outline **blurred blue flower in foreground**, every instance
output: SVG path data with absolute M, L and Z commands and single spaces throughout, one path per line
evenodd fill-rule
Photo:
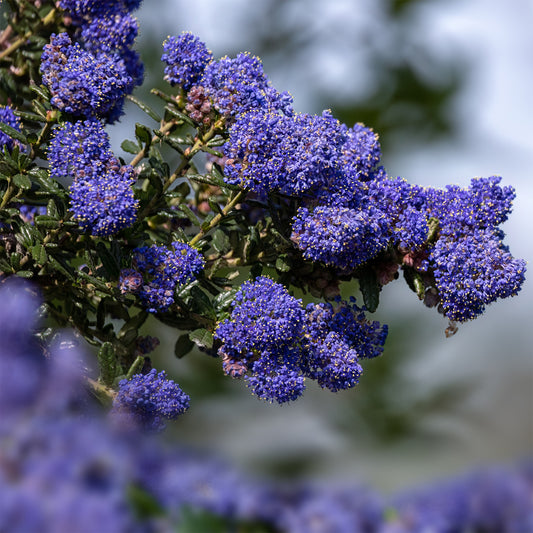
M 533 529 L 533 470 L 528 463 L 513 469 L 492 468 L 387 499 L 367 487 L 301 483 L 280 485 L 252 480 L 220 462 L 173 447 L 169 450 L 159 438 L 141 433 L 134 427 L 118 426 L 102 415 L 86 391 L 82 355 L 74 339 L 60 335 L 45 351 L 33 335 L 40 299 L 33 288 L 20 280 L 10 279 L 0 284 L 0 333 L 2 340 L 0 347 L 0 531 L 8 533 L 150 533 L 170 533 L 183 526 L 192 531 L 201 531 L 201 516 L 216 515 L 222 524 L 215 531 L 235 531 L 239 524 L 246 524 L 251 533 L 268 530 L 277 533 L 408 533 L 417 532 L 526 533 Z M 348 320 L 341 309 L 333 318 L 333 323 Z M 147 379 L 160 382 L 164 377 L 155 374 Z

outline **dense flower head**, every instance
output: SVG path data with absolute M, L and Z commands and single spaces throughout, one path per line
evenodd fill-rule
M 501 177 L 496 176 L 485 178 L 475 178 L 471 180 L 471 184 L 467 189 L 454 185 L 449 185 L 444 189 L 429 189 L 425 190 L 427 208 L 431 215 L 437 218 L 446 232 L 455 231 L 461 233 L 466 228 L 476 228 L 483 229 L 496 227 L 506 220 L 511 209 L 515 194 L 514 188 L 509 186 L 500 187 Z
M 77 221 L 82 229 L 94 235 L 113 235 L 123 229 L 131 226 L 135 221 L 139 203 L 135 198 L 132 186 L 136 180 L 135 170 L 130 165 L 120 166 L 117 159 L 111 159 L 106 165 L 94 162 L 90 172 L 83 176 L 77 176 L 69 189 L 70 197 L 70 207 L 73 214 L 73 219 Z
M 136 180 L 136 173 L 130 165 L 121 166 L 118 160 L 111 152 L 109 138 L 101 121 L 97 118 L 73 123 L 66 122 L 56 129 L 48 153 L 51 176 L 56 178 L 68 176 L 74 178 L 69 190 L 71 207 L 75 219 L 83 229 L 95 235 L 112 235 L 125 228 L 129 227 L 135 222 L 138 205 L 132 186 Z
M 280 404 L 295 400 L 300 397 L 305 389 L 305 379 L 299 366 L 300 358 L 300 352 L 293 353 L 287 348 L 262 353 L 259 359 L 253 362 L 250 367 L 251 374 L 245 376 L 246 383 L 254 395 L 266 401 L 271 402 L 275 401 Z
M 310 304 L 304 310 L 300 301 L 292 297 L 283 286 L 266 277 L 260 276 L 254 281 L 243 284 L 234 301 L 231 316 L 219 323 L 215 332 L 215 338 L 222 343 L 218 351 L 223 360 L 224 371 L 234 377 L 244 376 L 248 387 L 261 399 L 282 403 L 294 400 L 301 395 L 305 387 L 305 377 L 315 380 L 323 387 L 335 392 L 353 387 L 362 373 L 359 358 L 375 357 L 382 352 L 387 333 L 387 327 L 366 319 L 364 312 L 353 302 Z
M 357 210 L 349 208 L 318 206 L 312 212 L 306 208 L 301 207 L 293 221 L 291 238 L 302 252 L 304 258 L 314 261 L 319 261 L 340 271 L 352 271 L 360 265 L 373 258 L 387 247 L 390 231 L 386 214 L 378 209 L 371 206 Z
M 114 56 L 103 53 L 94 54 L 85 50 L 77 43 L 73 44 L 67 33 L 52 34 L 49 44 L 45 45 L 41 59 L 41 71 L 44 83 L 49 89 L 52 95 L 51 103 L 59 109 L 79 117 L 102 117 L 112 121 L 120 116 L 125 96 L 133 90 L 134 81 L 127 71 L 124 62 Z
M 261 110 L 257 110 L 238 117 L 230 129 L 230 136 L 223 150 L 228 159 L 225 165 L 225 179 L 228 183 L 240 185 L 245 188 L 260 194 L 276 191 L 292 196 L 313 196 L 336 180 L 340 171 L 339 159 L 341 147 L 345 139 L 345 127 L 327 111 L 320 115 L 296 114 L 288 116 Z
M 513 258 L 508 249 L 501 241 L 502 232 L 487 230 L 475 230 L 462 236 L 452 235 L 444 235 L 439 238 L 430 256 L 430 263 L 434 272 L 436 284 L 445 313 L 452 320 L 461 322 L 474 318 L 483 312 L 486 305 L 498 299 L 516 295 L 520 289 L 523 282 L 526 268 L 525 261 Z
M 261 276 L 252 281 L 245 282 L 235 296 L 231 317 L 219 323 L 214 336 L 223 343 L 221 353 L 234 357 L 254 357 L 254 350 L 270 350 L 290 345 L 300 334 L 303 322 L 303 312 L 301 301 L 291 296 L 284 286 L 265 276 Z
M 136 249 L 133 258 L 133 267 L 142 274 L 144 281 L 139 293 L 142 302 L 149 312 L 165 312 L 174 302 L 174 294 L 176 287 L 190 283 L 203 270 L 205 262 L 200 252 L 185 243 L 174 241 L 170 249 L 164 246 L 144 246 Z
M 83 175 L 88 168 L 90 169 L 94 162 L 108 162 L 113 156 L 111 151 L 109 137 L 105 130 L 103 123 L 97 119 L 90 119 L 85 121 L 81 120 L 73 123 L 65 122 L 59 127 L 54 129 L 54 134 L 49 146 L 48 155 L 51 177 L 56 178 Z
M 331 331 L 335 332 L 342 336 L 348 344 L 357 351 L 358 357 L 365 358 L 371 358 L 381 355 L 388 332 L 388 326 L 381 324 L 377 321 L 371 321 L 366 318 L 364 308 L 359 308 L 353 296 L 349 302 L 340 300 L 336 301 L 335 304 L 328 303 L 310 304 L 306 307 L 306 322 L 305 327 L 306 337 L 310 343 L 322 341 L 328 336 Z
M 286 93 L 279 93 L 271 86 L 263 70 L 263 66 L 260 59 L 247 53 L 239 53 L 236 58 L 223 57 L 219 60 L 211 61 L 206 67 L 200 83 L 205 88 L 207 93 L 212 100 L 216 110 L 226 117 L 234 117 L 240 114 L 256 109 L 261 109 L 286 113 L 292 113 L 292 98 Z
M 97 0 L 60 0 L 59 5 L 63 10 L 68 11 L 70 15 L 76 19 L 85 18 L 90 18 L 115 14 L 127 13 L 136 10 L 140 5 L 143 0 L 109 0 L 105 1 Z
M 370 128 L 365 127 L 362 123 L 357 123 L 347 131 L 346 141 L 342 148 L 343 160 L 347 172 L 355 176 L 362 181 L 366 181 L 371 177 L 373 169 L 378 166 L 381 158 L 381 148 L 378 135 Z
M 9 106 L 4 106 L 0 105 L 0 122 L 4 123 L 18 131 L 21 131 L 21 122 L 19 118 L 14 114 L 13 109 Z M 8 150 L 12 150 L 14 146 L 18 144 L 18 142 L 2 131 L 0 131 L 0 152 L 3 152 L 4 147 L 7 147 Z
M 306 320 L 304 328 L 306 343 L 305 348 L 307 355 L 306 366 L 306 374 L 317 381 L 321 387 L 336 391 L 354 387 L 363 371 L 359 363 L 359 358 L 370 358 L 378 356 L 382 353 L 388 330 L 387 326 L 375 321 L 367 320 L 363 310 L 358 307 L 352 298 L 351 302 L 338 301 L 335 305 L 329 303 L 309 304 L 306 308 Z
M 190 399 L 174 381 L 167 378 L 165 371 L 158 372 L 153 368 L 148 374 L 136 374 L 129 380 L 125 379 L 120 381 L 117 395 L 114 399 L 112 411 L 113 416 L 126 417 L 126 422 L 131 422 L 144 429 L 155 431 L 163 430 L 167 421 L 174 420 L 188 409 Z
M 179 85 L 186 91 L 188 91 L 199 82 L 207 65 L 212 61 L 212 53 L 208 50 L 206 45 L 200 39 L 189 32 L 184 32 L 178 36 L 170 36 L 163 44 L 164 51 L 161 60 L 167 64 L 164 71 L 164 79 L 173 85 Z
M 391 228 L 391 242 L 407 249 L 417 249 L 423 246 L 427 238 L 429 230 L 428 221 L 428 214 L 426 208 L 426 191 L 421 187 L 410 184 L 404 179 L 399 177 L 390 177 L 385 174 L 381 174 L 374 179 L 368 182 L 367 200 L 369 204 L 377 206 L 387 215 Z

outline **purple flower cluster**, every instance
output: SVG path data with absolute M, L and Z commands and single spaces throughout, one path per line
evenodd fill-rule
M 498 226 L 506 220 L 511 208 L 515 193 L 513 187 L 501 187 L 499 184 L 502 178 L 494 176 L 487 178 L 476 178 L 472 180 L 470 187 L 463 189 L 457 186 L 449 186 L 443 190 L 426 190 L 426 208 L 428 213 L 439 220 L 440 228 L 439 236 L 429 256 L 429 263 L 445 314 L 452 320 L 461 322 L 474 318 L 482 313 L 487 305 L 498 299 L 516 295 L 520 289 L 524 279 L 526 265 L 524 260 L 513 258 L 508 249 L 502 242 L 504 235 Z
M 150 431 L 159 431 L 165 428 L 167 420 L 174 420 L 188 409 L 190 399 L 174 381 L 167 379 L 165 371 L 158 372 L 153 368 L 148 374 L 136 374 L 130 380 L 124 379 L 120 381 L 117 395 L 114 399 L 111 414 L 123 423 L 137 425 L 141 428 Z
M 275 112 L 280 111 L 287 114 L 292 113 L 292 99 L 288 93 L 280 93 L 273 88 L 264 73 L 262 63 L 260 59 L 247 53 L 239 53 L 236 58 L 224 57 L 219 60 L 213 61 L 206 66 L 204 74 L 199 83 L 204 87 L 208 95 L 212 99 L 215 109 L 226 117 L 235 117 L 252 110 L 259 109 Z
M 77 43 L 73 43 L 67 33 L 53 34 L 49 44 L 45 45 L 41 59 L 41 70 L 44 84 L 49 88 L 52 95 L 51 103 L 60 110 L 70 113 L 77 117 L 83 118 L 96 117 L 114 120 L 121 114 L 121 108 L 125 95 L 131 92 L 133 88 L 133 80 L 126 70 L 124 63 L 117 61 L 114 57 L 104 53 L 94 54 L 85 50 Z
M 18 131 L 21 131 L 21 122 L 19 118 L 14 114 L 13 109 L 9 106 L 4 106 L 0 105 L 0 122 L 1 122 L 10 126 Z M 5 147 L 9 151 L 13 150 L 14 146 L 20 144 L 15 140 L 2 131 L 0 131 L 0 153 L 2 153 Z
M 208 50 L 206 45 L 200 39 L 189 32 L 184 32 L 176 37 L 171 35 L 163 44 L 164 53 L 160 59 L 167 64 L 164 71 L 164 79 L 173 85 L 180 85 L 185 91 L 189 91 L 193 86 L 197 85 L 203 74 L 206 67 L 212 60 L 212 53 Z
M 355 209 L 340 207 L 319 206 L 311 212 L 305 207 L 300 208 L 293 220 L 291 238 L 302 252 L 304 258 L 338 268 L 338 270 L 350 272 L 366 261 L 374 257 L 387 247 L 390 238 L 389 219 L 382 211 L 372 206 L 365 209 Z
M 52 104 L 62 110 L 81 118 L 100 117 L 112 123 L 121 116 L 125 96 L 132 92 L 133 88 L 143 82 L 144 69 L 138 54 L 132 49 L 138 32 L 137 20 L 129 13 L 140 6 L 141 1 L 132 1 L 96 2 L 92 0 L 62 0 L 60 5 L 72 18 L 75 25 L 79 27 L 78 36 L 80 41 L 73 44 L 67 33 L 51 36 L 50 44 L 45 46 L 41 60 L 41 70 L 44 82 L 52 93 Z
M 306 377 L 316 380 L 322 386 L 334 391 L 354 387 L 362 370 L 358 361 L 360 357 L 372 357 L 380 354 L 387 334 L 386 326 L 381 327 L 377 322 L 367 322 L 363 312 L 355 304 L 339 303 L 335 309 L 331 304 L 311 305 L 304 309 L 300 301 L 291 296 L 283 286 L 262 275 L 252 282 L 245 282 L 235 296 L 231 317 L 218 323 L 215 336 L 222 344 L 218 351 L 222 359 L 224 371 L 234 377 L 244 376 L 253 393 L 262 399 L 282 403 L 296 399 L 304 392 Z
M 274 191 L 287 195 L 301 197 L 305 196 L 312 197 L 335 181 L 339 170 L 337 154 L 345 141 L 345 127 L 327 111 L 320 116 L 304 114 L 282 115 L 263 109 L 259 109 L 239 116 L 231 127 L 228 142 L 224 145 L 223 150 L 228 159 L 225 165 L 225 180 L 229 183 L 238 185 L 262 195 Z
M 135 199 L 132 186 L 136 178 L 134 168 L 128 165 L 122 166 L 110 150 L 109 138 L 101 121 L 92 119 L 73 123 L 64 122 L 57 130 L 51 142 L 48 156 L 51 176 L 56 178 L 67 176 L 74 178 L 70 191 L 71 209 L 75 218 L 83 229 L 95 235 L 112 235 L 134 223 L 139 202 Z
M 483 313 L 485 306 L 499 299 L 516 295 L 520 289 L 523 282 L 526 268 L 524 260 L 513 258 L 508 249 L 502 242 L 500 233 L 489 230 L 475 230 L 464 235 L 443 235 L 438 239 L 430 257 L 430 263 L 445 314 L 452 320 L 461 322 L 474 318 Z
M 177 287 L 182 286 L 194 280 L 199 273 L 204 269 L 205 262 L 200 252 L 185 243 L 174 241 L 170 248 L 154 245 L 137 248 L 134 253 L 133 262 L 134 269 L 141 274 L 143 281 L 142 285 L 137 281 L 130 282 L 133 278 L 133 273 L 129 270 L 122 272 L 121 280 L 121 290 L 125 291 L 138 292 L 142 302 L 149 312 L 153 313 L 166 311 L 174 302 L 174 294 Z

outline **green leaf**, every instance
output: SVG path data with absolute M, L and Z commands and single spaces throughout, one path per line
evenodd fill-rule
M 359 277 L 359 285 L 363 298 L 365 306 L 369 312 L 375 312 L 379 304 L 379 295 L 381 287 L 377 281 L 376 274 L 372 268 L 369 267 L 364 269 Z
M 277 271 L 282 272 L 288 272 L 291 268 L 291 266 L 288 261 L 288 256 L 286 255 L 280 255 L 276 260 L 275 267 Z
M 185 204 L 180 204 L 176 207 L 184 214 L 185 214 L 187 218 L 191 221 L 193 225 L 198 226 L 200 223 L 197 217 L 191 209 Z
M 43 85 L 37 85 L 33 82 L 30 82 L 30 89 L 44 100 L 49 102 L 51 94 L 48 89 Z
M 27 142 L 28 142 L 26 137 L 23 133 L 3 122 L 0 122 L 0 131 L 1 131 L 10 137 L 23 143 L 23 144 L 27 144 Z
M 30 179 L 27 175 L 21 174 L 17 174 L 13 176 L 13 181 L 14 185 L 23 190 L 31 189 L 32 185 L 32 183 Z
M 193 331 L 188 334 L 191 341 L 195 344 L 201 348 L 211 349 L 213 346 L 213 336 L 211 332 L 204 328 L 200 328 Z
M 52 229 L 60 227 L 60 222 L 54 218 L 51 217 L 47 215 L 37 215 L 35 218 L 35 224 L 40 227 L 43 227 L 48 229 Z
M 159 123 L 161 122 L 161 117 L 147 105 L 143 102 L 139 100 L 135 97 L 131 95 L 128 95 L 128 99 L 136 105 L 143 111 L 148 115 L 155 121 Z
M 111 386 L 116 376 L 117 370 L 117 365 L 114 348 L 111 342 L 104 342 L 97 354 L 100 371 L 100 376 L 103 383 L 107 386 Z
M 190 293 L 190 304 L 191 310 L 200 314 L 207 317 L 216 318 L 216 314 L 213 307 L 211 300 L 208 295 L 197 286 L 196 285 L 191 288 Z
M 184 122 L 192 127 L 196 126 L 194 122 L 191 118 L 177 110 L 171 106 L 167 105 L 164 109 L 173 116 Z
M 33 246 L 30 251 L 33 258 L 38 265 L 44 265 L 46 262 L 48 257 L 46 251 L 45 247 L 41 244 L 36 244 L 38 245 Z
M 32 278 L 34 274 L 32 271 L 22 270 L 22 271 L 15 272 L 17 276 L 25 278 Z
M 230 290 L 222 292 L 216 297 L 214 298 L 213 303 L 215 308 L 217 312 L 220 312 L 229 309 L 231 305 L 235 298 L 235 294 L 238 292 L 239 288 L 234 288 Z
M 148 146 L 151 144 L 152 136 L 151 130 L 147 127 L 139 123 L 136 123 L 135 128 L 135 133 L 136 137 L 140 142 L 145 144 Z
M 121 146 L 122 150 L 126 152 L 131 154 L 135 154 L 141 150 L 141 149 L 138 144 L 133 141 L 125 139 L 121 144 Z
M 118 279 L 120 272 L 120 266 L 116 261 L 114 256 L 110 252 L 106 246 L 103 241 L 99 241 L 96 246 L 96 250 L 104 268 L 106 272 L 111 279 Z
M 230 248 L 230 242 L 229 238 L 223 230 L 218 229 L 213 233 L 212 245 L 215 250 L 220 254 L 224 254 L 228 252 Z
M 181 359 L 185 356 L 192 350 L 195 345 L 195 343 L 190 339 L 189 334 L 185 333 L 185 334 L 180 335 L 176 341 L 174 349 L 174 353 L 176 357 Z

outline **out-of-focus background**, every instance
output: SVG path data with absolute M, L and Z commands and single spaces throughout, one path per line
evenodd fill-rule
M 291 91 L 297 111 L 317 113 L 328 107 L 347 125 L 362 121 L 380 134 L 385 169 L 414 183 L 442 187 L 452 182 L 466 187 L 474 176 L 503 175 L 503 184 L 515 186 L 517 193 L 513 214 L 503 228 L 513 255 L 527 259 L 533 257 L 531 233 L 533 226 L 533 5 L 530 0 L 515 0 L 511 3 L 488 0 L 264 0 L 255 3 L 244 0 L 148 0 L 138 13 L 142 33 L 137 46 L 147 67 L 146 89 L 156 85 L 171 90 L 162 80 L 161 43 L 168 36 L 188 29 L 205 41 L 217 57 L 248 51 L 263 58 L 265 71 L 277 89 Z M 162 343 L 153 356 L 156 367 L 166 367 L 192 398 L 191 409 L 171 430 L 173 439 L 220 454 L 249 471 L 272 476 L 366 480 L 380 490 L 391 490 L 491 462 L 509 462 L 533 454 L 532 282 L 527 280 L 520 296 L 491 305 L 481 319 L 462 325 L 454 338 L 445 338 L 446 319 L 421 304 L 401 279 L 384 288 L 376 318 L 389 324 L 390 332 L 384 356 L 366 363 L 360 386 L 337 395 L 311 387 L 297 403 L 281 406 L 264 404 L 251 395 L 243 383 L 222 376 L 219 361 L 195 352 L 180 360 L 173 358 L 174 333 L 163 329 L 145 331 L 160 336 Z M 111 133 L 117 147 L 123 138 L 132 136 L 134 122 L 147 120 L 132 107 Z M 141 88 L 136 94 L 157 106 L 157 102 Z

